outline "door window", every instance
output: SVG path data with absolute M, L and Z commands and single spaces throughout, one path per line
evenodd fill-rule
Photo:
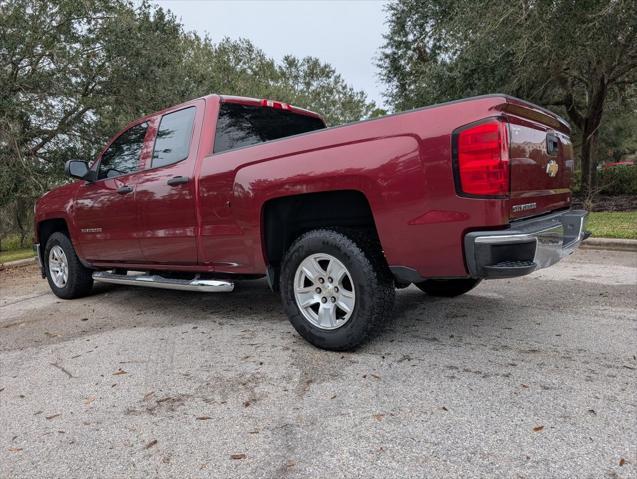
M 167 114 L 162 117 L 155 142 L 152 159 L 152 168 L 169 165 L 183 160 L 188 157 L 196 109 L 195 107 L 192 107 Z
M 120 135 L 108 148 L 104 153 L 100 162 L 98 173 L 98 179 L 111 178 L 135 172 L 140 169 L 140 158 L 148 125 L 146 122 L 132 127 Z

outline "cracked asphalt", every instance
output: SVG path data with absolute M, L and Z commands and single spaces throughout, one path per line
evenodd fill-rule
M 332 353 L 315 349 L 296 334 L 285 317 L 277 295 L 270 293 L 264 281 L 243 282 L 230 294 L 188 293 L 98 284 L 90 297 L 66 302 L 53 296 L 34 266 L 0 272 L 0 478 L 102 478 L 193 477 L 282 478 L 396 477 L 629 478 L 637 477 L 637 253 L 584 250 L 551 268 L 520 279 L 485 282 L 467 295 L 453 299 L 429 298 L 414 287 L 398 291 L 393 321 L 381 336 L 354 353 Z

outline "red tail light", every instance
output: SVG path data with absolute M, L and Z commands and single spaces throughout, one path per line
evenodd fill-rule
M 464 129 L 455 134 L 455 149 L 457 169 L 457 181 L 460 193 L 477 196 L 499 196 L 508 195 L 510 190 L 509 181 L 509 164 L 507 128 L 505 122 L 494 120 Z

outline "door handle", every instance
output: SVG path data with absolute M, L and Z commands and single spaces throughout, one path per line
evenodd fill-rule
M 119 187 L 117 190 L 116 189 L 117 193 L 122 195 L 130 193 L 133 191 L 133 188 L 127 185 L 126 185 Z
M 189 182 L 189 177 L 183 176 L 175 176 L 167 181 L 167 185 L 172 186 L 174 186 L 184 184 Z

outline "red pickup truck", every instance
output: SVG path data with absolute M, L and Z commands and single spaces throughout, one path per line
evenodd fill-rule
M 67 299 L 89 294 L 94 281 L 206 292 L 233 291 L 235 281 L 266 276 L 271 289 L 280 291 L 285 310 L 296 330 L 311 343 L 325 349 L 342 350 L 354 348 L 379 329 L 391 314 L 396 289 L 414 284 L 427 294 L 448 297 L 464 294 L 484 279 L 517 277 L 551 265 L 574 250 L 585 237 L 586 211 L 570 209 L 571 197 L 569 186 L 574 164 L 568 124 L 550 111 L 506 95 L 490 95 L 442 104 L 328 129 L 318 114 L 281 102 L 229 96 L 210 95 L 140 118 L 113 137 L 93 163 L 68 161 L 65 171 L 78 180 L 48 192 L 37 203 L 35 213 L 36 248 L 42 271 L 55 295 Z

